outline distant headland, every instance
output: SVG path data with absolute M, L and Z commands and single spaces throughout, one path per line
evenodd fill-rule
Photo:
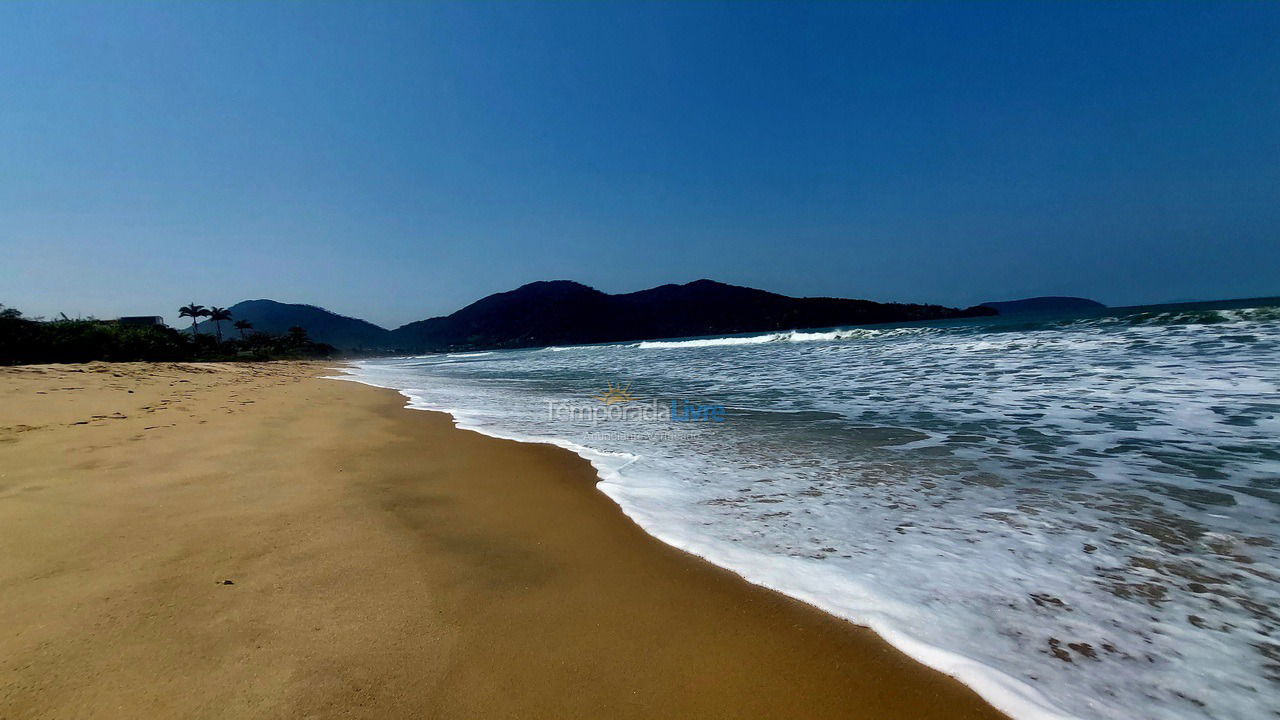
M 618 342 L 1039 313 L 1044 314 L 1103 309 L 1102 303 L 1075 297 L 1042 297 L 987 303 L 963 309 L 931 304 L 873 302 L 869 300 L 823 297 L 796 297 L 704 279 L 682 284 L 668 284 L 632 293 L 608 294 L 578 282 L 563 280 L 534 282 L 506 292 L 489 295 L 449 315 L 421 320 L 391 329 L 309 304 L 284 303 L 269 299 L 244 300 L 226 308 L 185 305 L 179 313 L 193 324 L 181 329 L 168 328 L 158 316 L 125 317 L 106 321 L 93 319 L 42 321 L 23 317 L 16 309 L 0 307 L 0 363 L 77 362 L 92 360 L 185 360 L 265 359 L 324 356 L 336 351 L 352 354 L 405 354 Z
M 991 308 L 998 311 L 1000 315 L 1029 314 L 1055 314 L 1107 309 L 1106 305 L 1096 301 L 1084 298 L 1065 296 L 1042 296 L 1027 299 L 982 303 L 981 307 Z
M 819 297 L 799 298 L 704 279 L 680 285 L 668 284 L 637 292 L 611 295 L 579 283 L 565 280 L 536 282 L 483 298 L 447 316 L 426 319 L 388 330 L 363 320 L 339 315 L 315 306 L 283 303 L 263 299 L 240 302 L 229 308 L 235 318 L 247 320 L 256 328 L 275 333 L 294 326 L 305 327 L 311 337 L 344 350 L 415 353 L 419 352 L 530 347 L 624 341 L 989 316 L 998 312 L 990 307 L 953 308 L 929 304 L 880 303 L 867 300 Z

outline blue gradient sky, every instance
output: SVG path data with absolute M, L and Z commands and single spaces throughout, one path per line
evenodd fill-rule
M 1043 294 L 1084 295 L 1112 304 L 1280 294 L 1280 4 L 816 4 L 398 4 L 0 4 L 0 302 L 36 314 L 175 314 L 181 303 L 224 304 L 257 297 L 309 302 L 390 326 L 454 310 L 481 296 L 537 279 L 572 278 L 614 293 L 706 277 L 793 294 L 965 304 Z

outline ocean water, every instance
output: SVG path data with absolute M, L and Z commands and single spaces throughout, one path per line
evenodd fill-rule
M 411 407 L 451 412 L 460 426 L 497 436 L 563 445 L 590 459 L 601 476 L 599 488 L 656 538 L 874 630 L 916 659 L 956 676 L 1016 718 L 1277 718 L 1280 704 L 1280 306 L 1237 304 L 1123 309 L 1075 317 L 999 319 L 386 359 L 358 363 L 348 378 L 402 391 Z M 673 422 L 670 403 L 725 407 L 723 421 Z M 607 405 L 599 398 L 612 383 L 633 399 Z

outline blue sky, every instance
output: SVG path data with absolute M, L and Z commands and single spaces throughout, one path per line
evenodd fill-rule
M 0 302 L 34 314 L 166 314 L 187 301 L 224 305 L 258 296 L 314 304 L 390 326 L 451 311 L 486 294 L 540 279 L 575 279 L 613 293 L 705 277 L 793 294 L 965 304 L 1043 294 L 1085 295 L 1112 304 L 1280 294 L 1280 4 L 776 4 L 398 3 L 0 4 Z

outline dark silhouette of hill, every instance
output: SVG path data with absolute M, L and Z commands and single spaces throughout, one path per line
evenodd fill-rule
M 936 305 L 902 304 L 831 298 L 794 298 L 760 290 L 724 284 L 705 279 L 682 285 L 671 284 L 628 294 L 610 295 L 573 281 L 534 282 L 509 292 L 488 296 L 448 316 L 411 323 L 390 332 L 394 347 L 407 351 L 532 347 L 769 331 L 994 315 L 996 311 L 986 308 L 955 309 Z
M 363 320 L 344 316 L 313 305 L 284 303 L 266 299 L 240 301 L 229 308 L 234 320 L 246 320 L 252 323 L 254 331 L 284 335 L 294 326 L 305 328 L 309 337 L 315 341 L 328 344 L 341 349 L 390 350 L 388 330 Z M 206 321 L 199 324 L 200 332 L 209 333 L 213 331 L 212 322 Z
M 980 307 L 992 308 L 998 311 L 1000 315 L 1025 314 L 1052 314 L 1076 312 L 1101 309 L 1106 309 L 1106 305 L 1090 299 L 1076 297 L 1044 296 L 1018 300 L 995 302 L 984 302 Z
M 508 292 L 490 295 L 447 316 L 414 322 L 390 331 L 362 320 L 343 316 L 315 306 L 260 300 L 244 301 L 231 306 L 233 319 L 250 321 L 256 330 L 282 334 L 295 325 L 305 328 L 312 339 L 346 350 L 417 352 L 451 350 L 533 347 L 785 330 L 996 315 L 996 311 L 982 306 L 963 310 L 934 305 L 904 304 L 833 298 L 794 298 L 765 291 L 704 280 L 681 285 L 669 284 L 633 293 L 610 295 L 573 281 L 534 282 Z M 204 333 L 212 329 L 201 323 Z

